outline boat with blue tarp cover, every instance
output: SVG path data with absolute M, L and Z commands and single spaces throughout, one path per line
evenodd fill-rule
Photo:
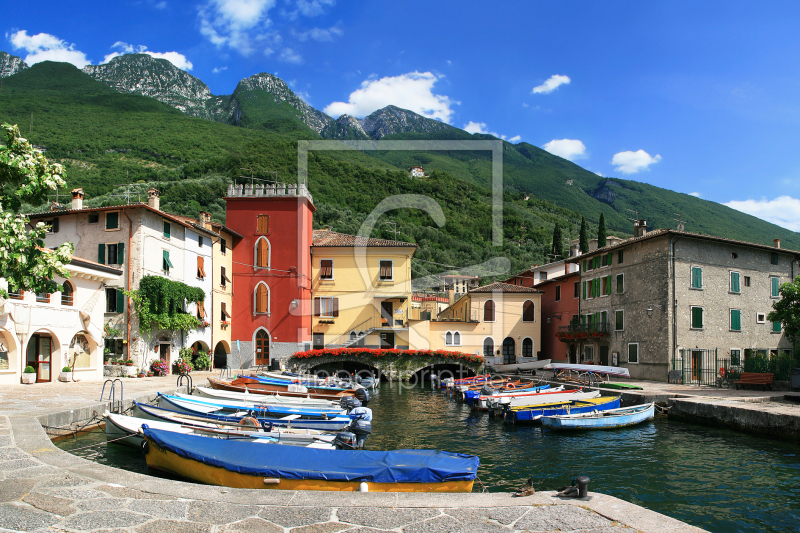
M 541 419 L 543 426 L 549 429 L 554 430 L 599 429 L 610 429 L 626 427 L 638 424 L 654 418 L 654 402 L 649 404 L 585 413 L 572 413 L 568 415 L 544 416 Z
M 243 410 L 237 413 L 227 414 L 222 413 L 218 414 L 212 411 L 198 409 L 196 404 L 192 404 L 163 396 L 159 396 L 159 407 L 177 413 L 188 414 L 197 417 L 201 417 L 219 421 L 240 423 L 243 419 L 250 418 L 256 419 L 262 427 L 271 424 L 277 427 L 290 427 L 331 431 L 339 431 L 349 425 L 350 421 L 349 417 L 340 415 L 324 418 L 306 418 L 296 414 L 279 417 L 267 417 L 255 416 L 250 410 Z
M 316 417 L 333 416 L 346 413 L 342 406 L 330 407 L 313 406 L 309 407 L 301 406 L 279 405 L 260 404 L 256 402 L 218 399 L 211 399 L 181 394 L 167 395 L 159 392 L 158 395 L 191 403 L 210 408 L 215 412 L 236 412 L 248 409 L 259 416 L 282 416 L 294 414 Z
M 307 449 L 277 444 L 268 444 L 239 440 L 214 439 L 202 436 L 169 432 L 152 428 L 145 424 L 141 430 L 145 442 L 142 447 L 149 468 L 165 471 L 202 483 L 238 488 L 293 490 L 358 491 L 363 481 L 370 492 L 470 492 L 477 475 L 480 460 L 477 456 L 432 450 L 405 450 L 383 451 Z
M 595 410 L 599 411 L 620 408 L 620 396 L 613 397 L 607 396 L 605 397 L 593 398 L 581 400 L 573 400 L 565 403 L 536 406 L 527 406 L 515 408 L 514 407 L 506 409 L 503 413 L 504 422 L 515 423 L 536 422 L 544 416 L 565 415 L 591 412 Z

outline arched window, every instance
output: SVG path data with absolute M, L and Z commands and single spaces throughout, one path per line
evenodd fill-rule
M 74 293 L 74 289 L 70 281 L 65 281 L 62 286 L 61 295 L 61 304 L 65 306 L 74 306 L 74 301 L 73 295 Z
M 495 322 L 495 303 L 491 300 L 487 300 L 484 305 L 484 322 Z
M 262 282 L 257 285 L 254 296 L 254 308 L 256 314 L 265 314 L 269 313 L 269 288 Z
M 483 347 L 483 353 L 484 357 L 490 357 L 494 356 L 494 340 L 490 337 L 484 338 Z
M 453 343 L 453 336 L 451 332 L 449 331 L 447 331 L 445 337 L 445 343 L 447 346 L 451 346 Z
M 255 340 L 255 359 L 257 365 L 269 363 L 269 335 L 265 330 L 261 329 L 256 333 Z
M 454 345 L 459 346 L 461 345 L 461 337 L 460 332 L 456 331 L 453 335 L 453 343 Z
M 522 343 L 522 357 L 533 357 L 533 342 L 531 338 L 525 338 Z
M 357 334 L 354 330 L 352 331 L 351 331 L 349 335 L 349 339 L 352 341 L 356 339 L 357 338 Z
M 508 337 L 503 340 L 502 346 L 503 364 L 512 364 L 516 363 L 515 341 L 510 337 Z
M 262 237 L 257 240 L 255 251 L 255 266 L 258 268 L 269 268 L 270 264 L 271 254 L 270 245 L 266 238 Z
M 523 305 L 523 322 L 533 322 L 535 315 L 535 307 L 533 301 L 529 300 L 526 300 Z

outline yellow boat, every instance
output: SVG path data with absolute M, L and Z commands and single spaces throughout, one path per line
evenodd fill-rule
M 533 422 L 537 421 L 544 416 L 551 416 L 584 413 L 594 411 L 600 411 L 619 408 L 621 396 L 600 396 L 602 397 L 579 400 L 575 400 L 558 404 L 547 404 L 528 406 L 513 407 L 504 412 L 504 420 L 511 423 L 522 422 Z
M 145 424 L 142 428 L 143 446 L 148 467 L 206 484 L 237 488 L 291 490 L 358 491 L 362 483 L 366 483 L 369 492 L 471 492 L 479 464 L 477 456 L 430 450 L 411 450 L 379 451 L 318 449 L 233 439 L 214 439 L 203 436 L 182 434 L 150 428 Z

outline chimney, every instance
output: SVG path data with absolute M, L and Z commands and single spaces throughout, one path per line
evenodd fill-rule
M 211 218 L 209 213 L 201 211 L 199 214 L 199 219 L 200 225 L 204 227 L 211 222 Z
M 160 210 L 160 201 L 159 199 L 160 193 L 156 188 L 151 188 L 147 190 L 148 198 L 148 206 L 156 210 Z
M 779 248 L 781 247 L 781 243 L 780 239 L 774 239 L 774 246 L 775 248 Z
M 62 211 L 63 209 L 63 205 L 57 202 L 53 201 L 51 201 L 50 206 L 50 210 L 51 212 Z
M 642 219 L 634 221 L 634 237 L 636 238 L 644 236 L 647 232 L 647 220 Z
M 72 197 L 71 210 L 79 210 L 83 208 L 83 203 L 84 193 L 82 188 L 76 188 L 71 191 Z

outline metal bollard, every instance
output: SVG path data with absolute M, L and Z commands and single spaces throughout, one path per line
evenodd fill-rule
M 576 478 L 578 490 L 578 497 L 583 498 L 587 497 L 588 493 L 588 485 L 590 481 L 590 478 L 586 476 L 579 476 Z

